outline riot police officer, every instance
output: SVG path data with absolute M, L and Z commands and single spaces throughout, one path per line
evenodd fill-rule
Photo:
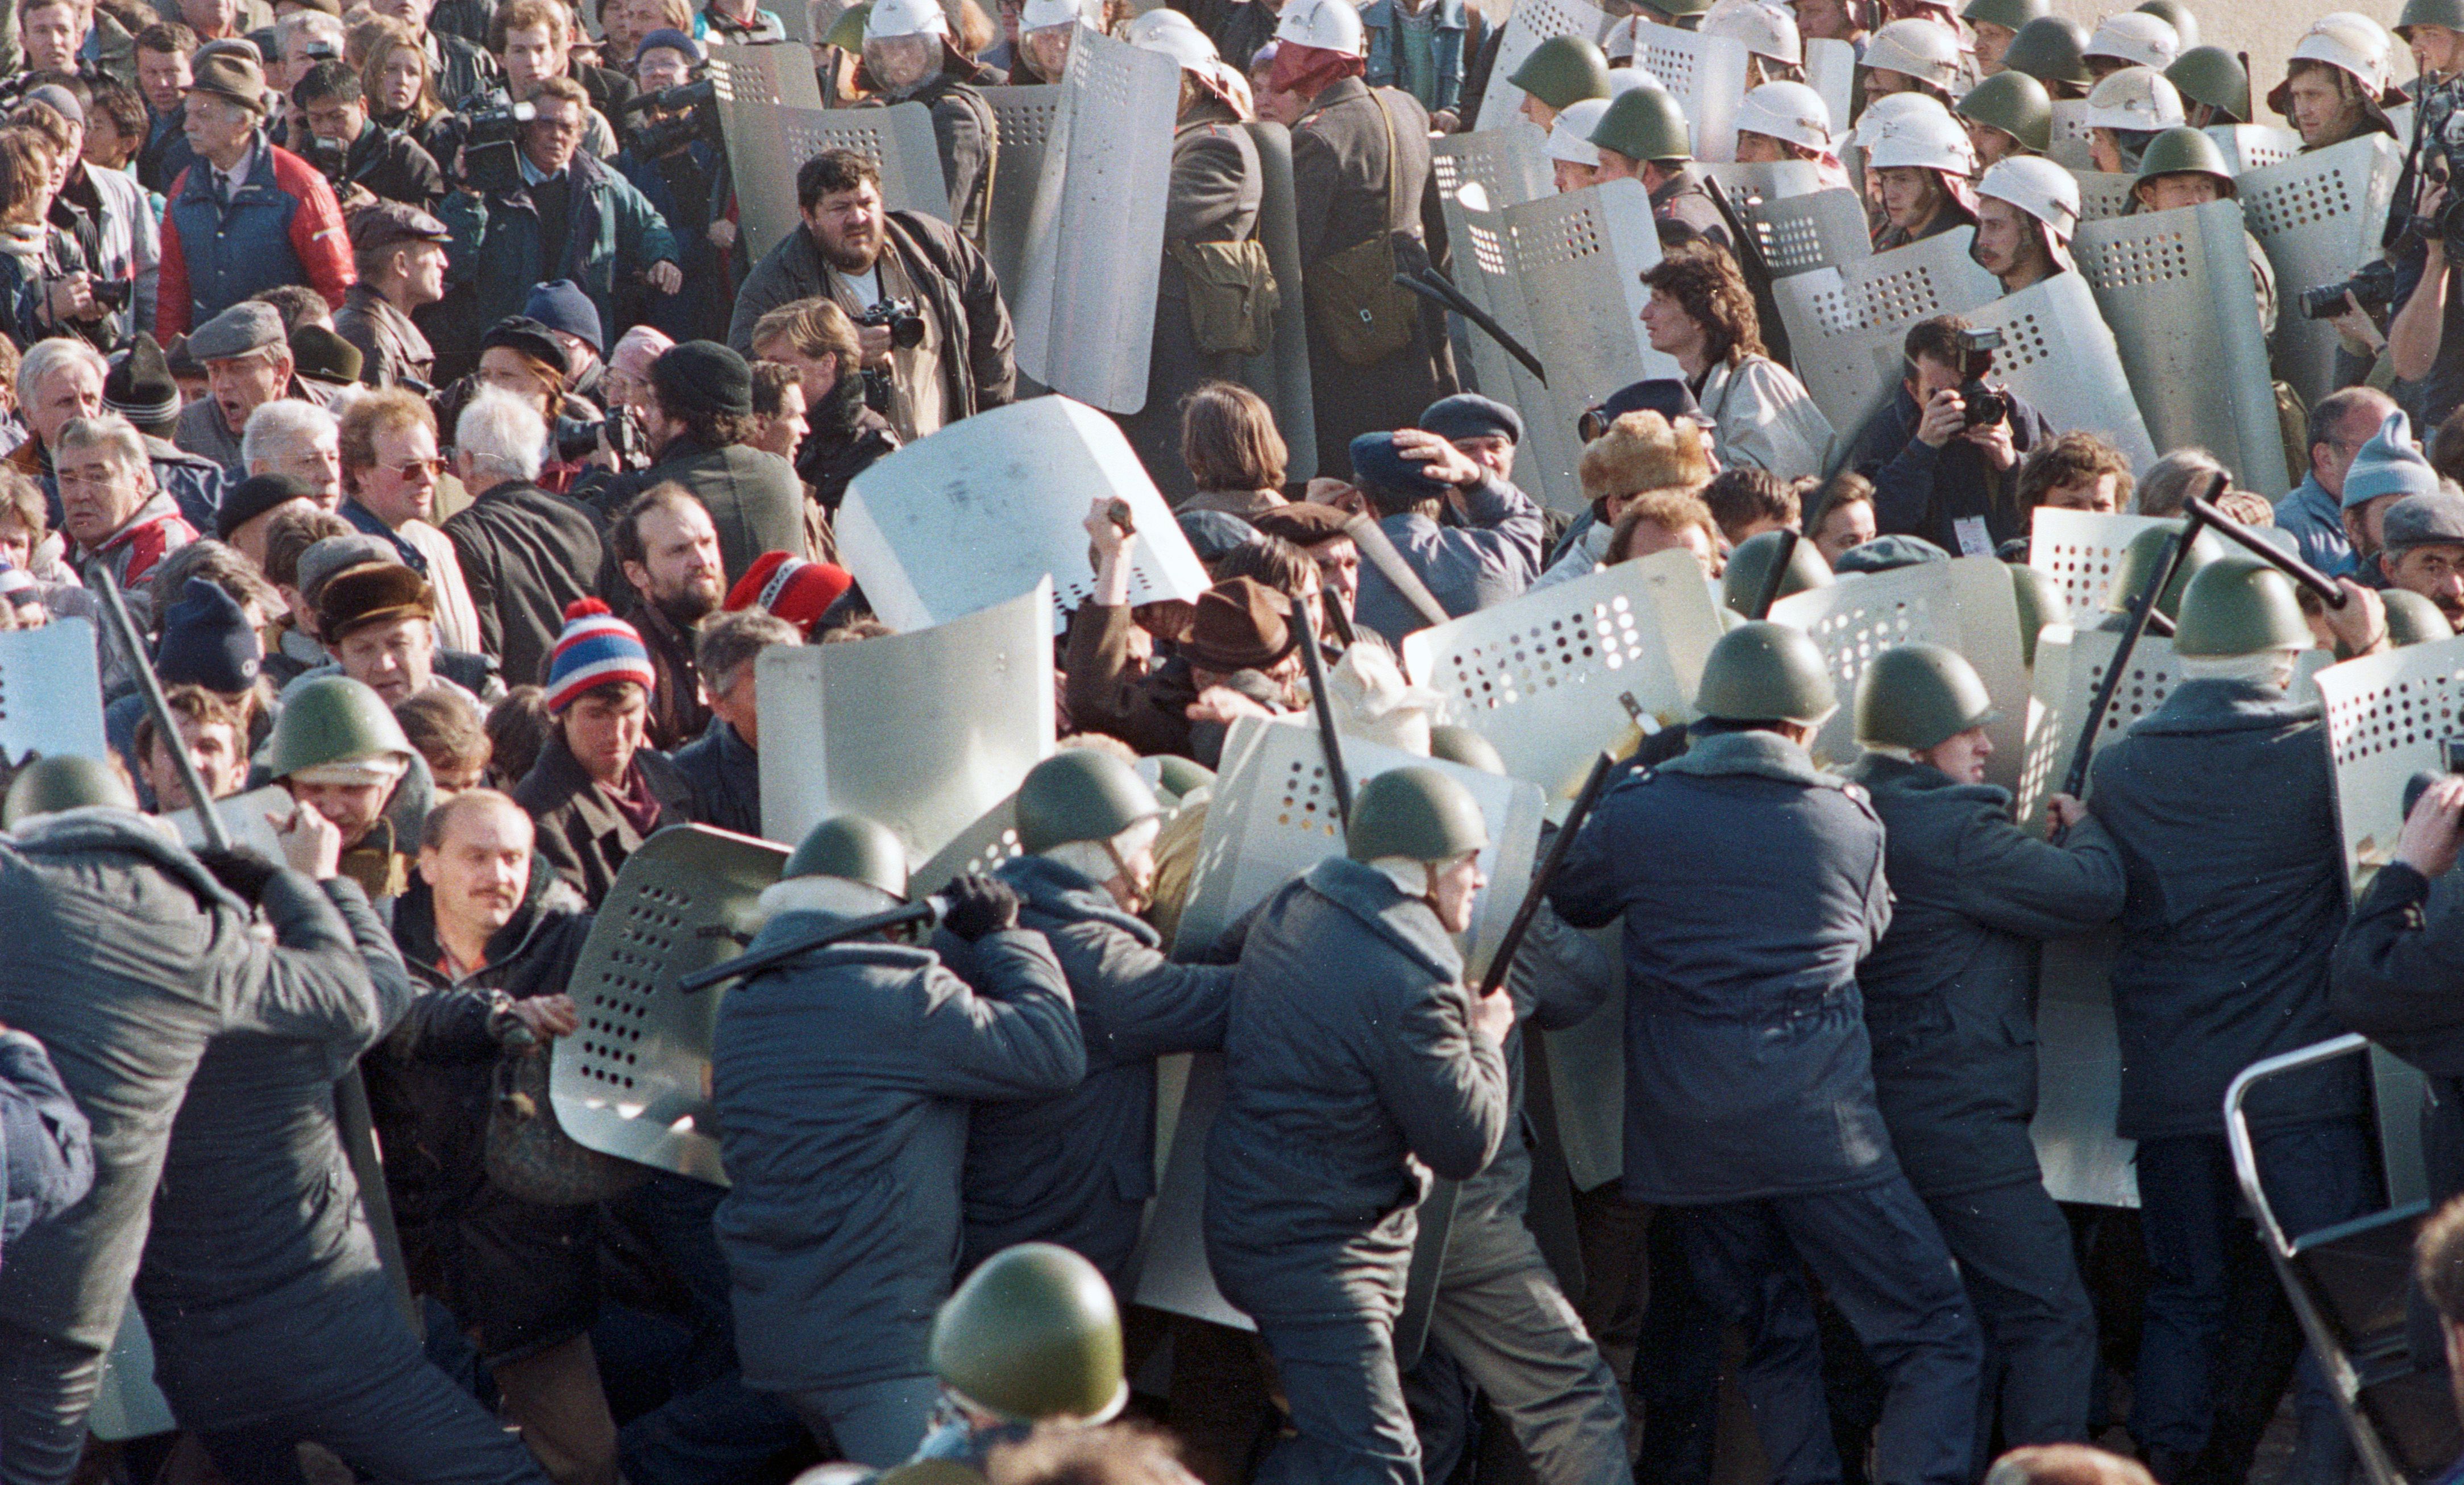
M 982 1262 L 939 1309 L 932 1328 L 929 1358 L 943 1397 L 917 1457 L 955 1460 L 980 1470 L 995 1448 L 1025 1438 L 1038 1425 L 1081 1428 L 1102 1425 L 1118 1414 L 1130 1397 L 1116 1298 L 1103 1275 L 1078 1252 L 1050 1243 L 1025 1243 L 1002 1250 Z
M 1957 652 L 1920 642 L 1883 652 L 1859 677 L 1855 705 L 1855 738 L 1865 753 L 1848 776 L 1865 787 L 1886 830 L 1886 873 L 1895 898 L 1892 924 L 1857 974 L 1871 1039 L 1877 1095 L 1902 1164 L 1953 1253 L 1991 1350 L 1982 1428 L 1998 1399 L 2002 1436 L 2013 1445 L 2085 1440 L 2095 1359 L 2095 1319 L 2073 1258 L 2069 1226 L 2045 1189 L 2030 1130 L 2038 1078 L 2032 997 L 2036 942 L 2077 935 L 2120 915 L 2124 873 L 2112 840 L 2066 796 L 2056 796 L 2051 813 L 2070 831 L 2060 846 L 2033 837 L 2011 821 L 2011 793 L 1983 780 L 1994 713 L 1982 680 Z
M 1947 1485 L 1969 1480 L 1981 1342 L 1942 1235 L 1899 1165 L 1879 1107 L 1855 974 L 1891 922 L 1881 824 L 1861 789 L 1814 766 L 1806 746 L 1837 701 L 1820 653 L 1801 631 L 1751 621 L 1725 633 L 1707 655 L 1695 704 L 1703 720 L 1687 753 L 1622 781 L 1604 797 L 1571 850 L 1550 899 L 1570 924 L 1593 928 L 1623 915 L 1627 1010 L 1624 1194 L 1681 1209 L 1689 1270 L 1710 1306 L 1756 1334 L 1741 1380 L 1777 1478 L 1838 1478 L 1811 1315 L 1801 1306 L 1766 1309 L 1765 1297 L 1802 1261 L 1849 1319 L 1890 1385 L 1876 1443 L 1877 1479 Z
M 1280 1442 L 1253 1477 L 1262 1485 L 1418 1485 L 1418 1441 L 1400 1394 L 1392 1341 L 1429 1174 L 1467 1181 L 1495 1156 L 1507 1122 L 1507 1089 L 1500 1044 L 1513 1023 L 1509 997 L 1470 998 L 1453 935 L 1466 929 L 1484 878 L 1477 861 L 1489 841 L 1480 806 L 1461 784 L 1429 766 L 1405 766 L 1371 778 L 1353 800 L 1345 856 L 1323 861 L 1268 898 L 1244 936 L 1226 1034 L 1223 1106 L 1208 1136 L 1204 1233 L 1209 1263 L 1225 1297 L 1254 1319 L 1277 1363 L 1296 1435 Z

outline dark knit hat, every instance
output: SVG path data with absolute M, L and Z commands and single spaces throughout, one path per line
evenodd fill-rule
M 202 576 L 187 579 L 180 599 L 166 610 L 155 664 L 158 676 L 165 685 L 194 684 L 224 695 L 245 691 L 256 682 L 264 653 L 241 605 L 224 588 Z
M 591 346 L 594 352 L 605 355 L 605 345 L 601 318 L 597 307 L 578 283 L 567 278 L 535 285 L 526 301 L 521 315 L 552 330 L 574 336 Z
M 652 49 L 671 48 L 679 52 L 692 62 L 698 64 L 704 60 L 701 47 L 686 33 L 671 28 L 663 27 L 645 33 L 637 45 L 632 60 L 637 66 L 644 54 Z
M 736 350 L 717 343 L 697 340 L 682 343 L 668 350 L 653 364 L 651 379 L 661 405 L 672 413 L 707 412 L 750 416 L 752 412 L 752 379 L 749 364 Z
M 1300 634 L 1290 621 L 1292 607 L 1287 595 L 1246 577 L 1237 577 L 1212 587 L 1199 597 L 1191 633 L 1180 653 L 1196 667 L 1224 673 L 1270 667 L 1291 653 Z
M 319 324 L 304 324 L 291 334 L 288 341 L 297 375 L 331 387 L 346 387 L 358 384 L 364 362 L 363 353 L 336 331 Z
M 228 543 L 243 524 L 293 499 L 316 499 L 319 492 L 304 479 L 289 474 L 265 474 L 253 476 L 227 490 L 215 514 L 215 536 Z
M 499 321 L 490 328 L 482 338 L 481 350 L 502 346 L 515 349 L 550 365 L 563 377 L 571 374 L 570 359 L 564 347 L 542 323 L 524 316 L 512 316 Z
M 1500 435 L 1518 445 L 1524 436 L 1524 423 L 1519 411 L 1502 402 L 1475 393 L 1461 393 L 1438 400 L 1425 410 L 1419 422 L 1421 429 L 1452 441 L 1472 437 Z
M 126 353 L 116 360 L 107 374 L 102 390 L 102 405 L 106 410 L 120 414 L 143 431 L 152 431 L 177 421 L 184 403 L 162 348 L 148 332 L 139 331 Z
M 1427 475 L 1425 462 L 1401 455 L 1393 432 L 1363 433 L 1352 441 L 1349 452 L 1356 484 L 1375 499 L 1380 496 L 1407 500 L 1442 499 L 1453 490 L 1450 484 Z

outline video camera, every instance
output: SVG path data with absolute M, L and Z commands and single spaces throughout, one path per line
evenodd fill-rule
M 707 78 L 634 97 L 623 106 L 627 143 L 636 159 L 657 159 L 700 139 L 715 144 L 723 144 L 715 81 Z
M 536 105 L 526 100 L 483 106 L 452 115 L 440 132 L 439 157 L 450 166 L 457 151 L 462 161 L 462 183 L 483 193 L 510 193 L 521 189 L 524 184 L 518 158 L 522 129 L 539 115 Z
M 2005 338 L 1999 329 L 1962 328 L 1957 332 L 1964 362 L 1964 380 L 1960 389 L 1966 429 L 1988 427 L 2008 422 L 2013 406 L 2008 393 L 1983 380 L 1991 367 L 1992 352 L 2004 346 Z
M 2396 278 L 2395 264 L 2384 258 L 2374 258 L 2361 267 L 2345 281 L 2301 291 L 2298 299 L 2303 319 L 2315 321 L 2333 319 L 2346 311 L 2345 297 L 2348 293 L 2364 313 L 2374 317 L 2386 313 L 2393 303 Z M 2454 207 L 2452 203 L 2442 216 L 2453 213 Z

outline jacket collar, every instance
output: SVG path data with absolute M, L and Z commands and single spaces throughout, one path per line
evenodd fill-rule
M 282 193 L 275 182 L 272 157 L 273 144 L 261 125 L 253 135 L 251 148 L 243 163 L 245 171 L 244 183 L 235 194 L 234 201 L 261 196 L 279 197 Z M 220 204 L 215 183 L 218 172 L 212 163 L 198 155 L 188 169 L 181 196 L 183 200 L 201 200 Z
M 1371 98 L 1370 92 L 1364 80 L 1357 77 L 1347 77 L 1331 83 L 1316 96 L 1302 116 L 1304 122 L 1310 117 L 1346 102 Z
M 158 489 L 125 522 L 98 544 L 87 557 L 109 553 L 133 541 L 139 533 L 167 518 L 178 518 L 179 511 L 175 500 L 167 492 Z
M 489 939 L 485 948 L 487 965 L 478 974 L 518 959 L 552 919 L 587 911 L 585 899 L 540 854 L 533 853 L 524 898 L 507 923 Z M 443 952 L 435 931 L 433 890 L 415 872 L 394 906 L 394 937 L 407 964 L 419 972 L 432 976 Z
M 1155 927 L 1122 910 L 1109 890 L 1084 874 L 1052 859 L 1038 855 L 1025 855 L 1004 864 L 997 874 L 1021 894 L 1028 906 L 1046 917 L 1101 921 L 1131 936 L 1149 948 L 1158 947 L 1161 940 Z
M 2275 730 L 2318 720 L 2323 716 L 2321 706 L 2317 700 L 2299 699 L 2277 688 L 2240 680 L 2208 678 L 2179 682 L 2157 712 L 2135 724 L 2133 732 L 2159 735 L 2195 735 L 2224 732 Z
M 1748 775 L 1821 787 L 1840 787 L 1845 781 L 1837 775 L 1816 767 L 1805 748 L 1771 732 L 1755 730 L 1694 737 L 1684 754 L 1656 766 L 1655 772 L 1700 776 Z
M 37 817 L 0 837 L 22 853 L 75 858 L 106 850 L 126 852 L 145 857 L 153 865 L 175 877 L 208 907 L 226 907 L 245 917 L 250 909 L 223 886 L 176 839 L 169 823 L 131 811 L 105 807 L 89 807 L 55 812 Z
M 2008 790 L 1991 784 L 1963 785 L 1930 765 L 1905 762 L 1876 753 L 1865 753 L 1845 773 L 1846 778 L 1877 795 L 1964 792 L 1968 796 L 1991 801 L 2007 809 L 2013 798 Z
M 1388 942 L 1433 972 L 1449 979 L 1460 979 L 1463 968 L 1462 956 L 1451 937 L 1445 934 L 1432 908 L 1419 899 L 1406 898 L 1382 873 L 1368 865 L 1339 855 L 1320 861 L 1304 875 L 1304 884 Z

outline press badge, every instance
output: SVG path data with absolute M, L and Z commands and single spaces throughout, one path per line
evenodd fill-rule
M 1964 556 L 1977 556 L 1991 555 L 1993 550 L 1986 521 L 1983 517 L 1955 518 L 1954 532 L 1960 554 Z

